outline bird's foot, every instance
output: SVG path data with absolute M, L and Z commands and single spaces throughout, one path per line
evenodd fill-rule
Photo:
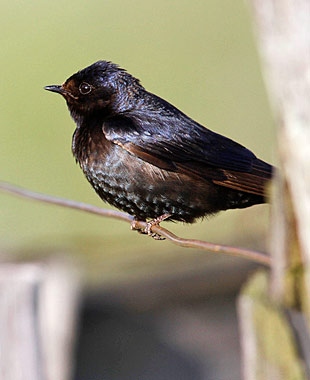
M 147 221 L 147 226 L 142 231 L 137 225 L 137 221 L 135 220 L 134 219 L 131 223 L 131 228 L 132 230 L 136 230 L 140 233 L 142 234 L 146 234 L 150 236 L 156 240 L 165 240 L 165 238 L 160 236 L 160 234 L 152 232 L 152 227 L 155 226 L 159 226 L 160 222 L 161 222 L 171 217 L 171 214 L 164 214 L 152 220 L 148 222 Z
M 136 231 L 141 234 L 144 234 L 145 233 L 143 228 L 142 230 L 141 228 L 138 224 L 139 221 L 135 219 L 131 222 L 130 228 L 132 229 L 130 230 Z
M 165 238 L 160 235 L 160 234 L 152 232 L 152 227 L 155 226 L 159 226 L 160 222 L 161 222 L 171 217 L 171 214 L 164 214 L 148 222 L 146 227 L 144 231 L 145 234 L 147 234 L 156 240 L 165 240 Z

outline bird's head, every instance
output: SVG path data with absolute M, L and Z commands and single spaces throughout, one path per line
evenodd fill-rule
M 107 114 L 119 113 L 130 110 L 136 105 L 139 100 L 139 93 L 144 90 L 138 79 L 135 78 L 115 64 L 107 61 L 99 61 L 74 74 L 70 77 L 61 85 L 45 86 L 46 90 L 61 94 L 65 99 L 69 109 L 76 122 L 79 117 L 96 112 L 101 112 Z

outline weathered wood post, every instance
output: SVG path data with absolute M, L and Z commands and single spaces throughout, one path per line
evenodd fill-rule
M 0 264 L 0 379 L 7 380 L 70 380 L 72 361 L 72 347 L 75 332 L 79 290 L 77 276 L 64 265 L 59 263 L 29 264 L 22 263 L 16 264 Z
M 271 273 L 261 272 L 253 276 L 244 287 L 238 302 L 243 362 L 243 375 L 245 380 L 305 379 L 310 376 L 310 0 L 250 0 L 262 63 L 263 73 L 273 109 L 277 126 L 279 171 L 276 176 L 273 198 L 271 228 L 271 254 L 273 261 Z

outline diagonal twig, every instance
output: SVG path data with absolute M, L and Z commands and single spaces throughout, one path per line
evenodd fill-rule
M 7 192 L 11 194 L 30 199 L 74 209 L 110 218 L 122 220 L 131 223 L 135 219 L 131 216 L 122 212 L 113 210 L 105 209 L 84 203 L 57 197 L 32 191 L 4 182 L 0 181 L 0 190 Z M 263 253 L 247 249 L 223 245 L 215 244 L 203 241 L 197 240 L 180 238 L 168 230 L 160 226 L 155 225 L 151 228 L 153 233 L 154 232 L 166 238 L 173 243 L 179 246 L 190 248 L 194 248 L 216 253 L 222 253 L 247 259 L 267 266 L 271 266 L 271 258 Z M 138 228 L 143 229 L 147 226 L 147 223 L 143 221 L 136 221 L 134 225 Z

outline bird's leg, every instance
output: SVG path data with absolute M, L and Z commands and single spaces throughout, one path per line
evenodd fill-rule
M 143 232 L 154 238 L 156 240 L 165 240 L 165 238 L 161 237 L 159 234 L 155 233 L 152 232 L 152 227 L 156 225 L 159 226 L 160 222 L 161 222 L 171 217 L 171 214 L 164 214 L 148 222 L 146 227 Z
M 162 240 L 166 239 L 162 237 L 158 234 L 152 232 L 152 226 L 156 225 L 160 225 L 158 224 L 171 216 L 171 214 L 164 214 L 148 222 L 146 228 L 143 230 L 142 230 L 138 227 L 137 226 L 137 220 L 133 220 L 131 223 L 131 230 L 136 230 L 140 233 L 143 234 L 147 234 L 152 237 L 156 240 Z

